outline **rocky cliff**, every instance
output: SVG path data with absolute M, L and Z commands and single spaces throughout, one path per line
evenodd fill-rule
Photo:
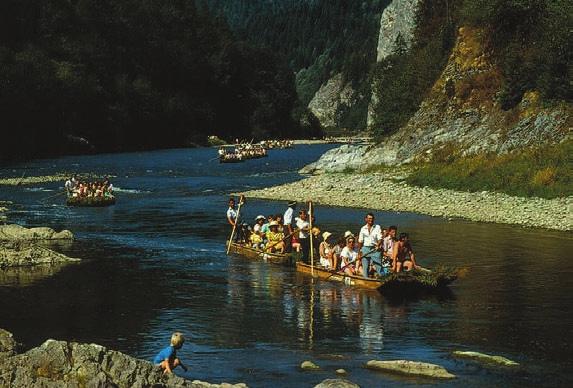
M 571 137 L 573 107 L 569 103 L 556 100 L 544 101 L 538 90 L 532 89 L 525 92 L 520 102 L 512 109 L 502 109 L 498 96 L 501 92 L 504 76 L 496 58 L 487 47 L 487 32 L 480 28 L 462 26 L 457 29 L 454 44 L 445 67 L 415 113 L 402 128 L 384 140 L 382 144 L 374 147 L 348 147 L 332 150 L 315 163 L 305 168 L 302 172 L 341 171 L 347 169 L 363 170 L 380 164 L 397 165 L 419 160 L 430 160 L 444 154 L 453 154 L 462 156 L 486 152 L 505 153 L 528 146 L 537 146 L 549 143 L 557 143 Z M 394 0 L 384 13 L 382 18 L 378 58 L 383 58 L 391 53 L 398 36 L 402 36 L 407 44 L 412 38 L 411 32 L 415 30 L 415 10 L 423 1 Z
M 324 84 L 320 88 L 309 103 L 308 107 L 313 114 L 317 117 L 323 127 L 339 127 L 346 112 L 354 106 L 358 100 L 365 97 L 359 95 L 350 82 L 345 81 L 342 74 L 338 73 Z

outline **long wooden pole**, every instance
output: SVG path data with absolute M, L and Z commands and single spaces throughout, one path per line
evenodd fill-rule
M 313 206 L 312 201 L 309 201 L 309 206 L 308 204 L 309 212 L 309 225 L 310 231 L 309 235 L 310 241 L 310 249 L 311 269 L 311 274 L 314 278 L 314 258 L 313 239 L 313 235 L 312 231 L 313 225 Z
M 237 215 L 235 219 L 235 222 L 233 226 L 230 238 L 228 244 L 228 246 L 226 254 L 228 255 L 230 251 L 234 236 L 237 224 L 239 220 L 240 212 L 241 207 L 244 202 L 244 197 L 245 196 L 241 195 L 239 201 L 238 209 L 237 211 Z

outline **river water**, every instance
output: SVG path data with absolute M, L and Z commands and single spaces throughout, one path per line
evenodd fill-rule
M 212 148 L 58 158 L 2 167 L 0 176 L 42 175 L 65 171 L 110 174 L 119 190 L 117 205 L 106 208 L 67 208 L 61 195 L 54 197 L 61 184 L 49 183 L 23 187 L 0 187 L 0 199 L 14 201 L 8 214 L 10 221 L 27 226 L 46 226 L 71 229 L 78 239 L 70 246 L 59 247 L 68 254 L 85 260 L 80 264 L 52 270 L 51 277 L 39 270 L 27 275 L 0 275 L 0 326 L 10 331 L 27 347 L 37 346 L 48 338 L 97 343 L 148 360 L 167 344 L 172 331 L 182 331 L 188 338 L 179 355 L 190 367 L 189 373 L 177 372 L 187 378 L 218 382 L 245 382 L 254 387 L 309 387 L 335 375 L 336 368 L 347 369 L 349 379 L 363 386 L 434 384 L 430 381 L 391 376 L 363 369 L 363 364 L 370 359 L 406 359 L 441 364 L 459 378 L 440 384 L 480 386 L 572 385 L 570 366 L 573 359 L 573 259 L 573 236 L 567 233 L 435 218 L 408 213 L 375 212 L 379 224 L 398 224 L 400 231 L 409 231 L 419 260 L 428 267 L 441 263 L 468 268 L 468 274 L 450 287 L 450 292 L 411 299 L 388 299 L 376 292 L 367 292 L 307 278 L 290 269 L 225 255 L 224 242 L 229 233 L 225 217 L 229 193 L 297 180 L 297 169 L 314 160 L 331 146 L 317 145 L 270 151 L 270 157 L 238 164 L 219 165 Z M 360 228 L 365 210 L 316 206 L 317 225 L 336 234 Z M 485 366 L 451 357 L 452 350 L 472 350 L 505 356 L 522 364 L 515 370 Z M 241 212 L 250 220 L 259 214 L 283 213 L 286 203 L 249 200 Z M 297 368 L 307 358 L 320 365 L 323 371 L 308 373 Z

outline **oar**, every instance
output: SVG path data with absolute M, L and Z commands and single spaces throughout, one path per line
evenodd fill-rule
M 49 196 L 43 199 L 39 200 L 39 202 L 43 203 L 47 200 L 53 198 L 54 198 L 60 195 L 67 194 L 65 190 L 64 192 L 58 192 L 57 194 Z
M 313 208 L 312 201 L 309 201 L 308 205 L 309 215 L 309 227 L 310 231 L 309 235 L 310 241 L 310 252 L 311 270 L 311 274 L 314 278 L 314 254 L 313 243 L 314 237 L 312 232 L 313 228 Z
M 226 254 L 228 255 L 230 251 L 237 224 L 239 221 L 240 211 L 241 207 L 244 202 L 245 197 L 242 194 L 240 197 L 237 213 L 233 227 L 232 232 L 230 237 Z
M 294 231 L 293 229 L 293 232 L 287 235 L 281 240 L 268 247 L 265 248 L 265 250 L 270 249 L 279 244 L 299 231 L 298 227 L 297 229 L 296 227 Z

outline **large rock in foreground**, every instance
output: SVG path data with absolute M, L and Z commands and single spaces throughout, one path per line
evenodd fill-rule
M 5 358 L 13 356 L 17 353 L 18 345 L 14 339 L 12 333 L 0 328 L 0 362 Z
M 360 388 L 360 386 L 350 381 L 343 379 L 326 379 L 314 387 L 315 388 Z
M 0 385 L 15 388 L 44 387 L 44 388 L 57 387 L 167 387 L 218 388 L 228 387 L 245 388 L 246 384 L 227 384 L 215 385 L 199 381 L 189 381 L 174 375 L 164 375 L 162 371 L 149 362 L 137 359 L 116 351 L 109 350 L 102 346 L 93 344 L 84 344 L 52 340 L 48 340 L 42 345 L 23 354 L 9 357 L 0 363 Z
M 444 368 L 438 365 L 427 363 L 404 360 L 380 361 L 372 360 L 367 362 L 366 368 L 385 372 L 396 373 L 411 376 L 442 379 L 451 379 L 457 377 L 450 373 Z
M 71 258 L 47 248 L 34 244 L 18 242 L 8 242 L 0 240 L 0 269 L 4 269 L 12 267 L 26 267 L 38 265 L 52 265 L 70 263 L 81 261 L 79 259 Z
M 63 240 L 73 240 L 74 236 L 69 230 L 63 230 L 59 232 L 47 227 L 26 228 L 15 224 L 11 224 L 9 225 L 4 225 L 0 226 L 0 240 L 19 241 L 40 241 Z

